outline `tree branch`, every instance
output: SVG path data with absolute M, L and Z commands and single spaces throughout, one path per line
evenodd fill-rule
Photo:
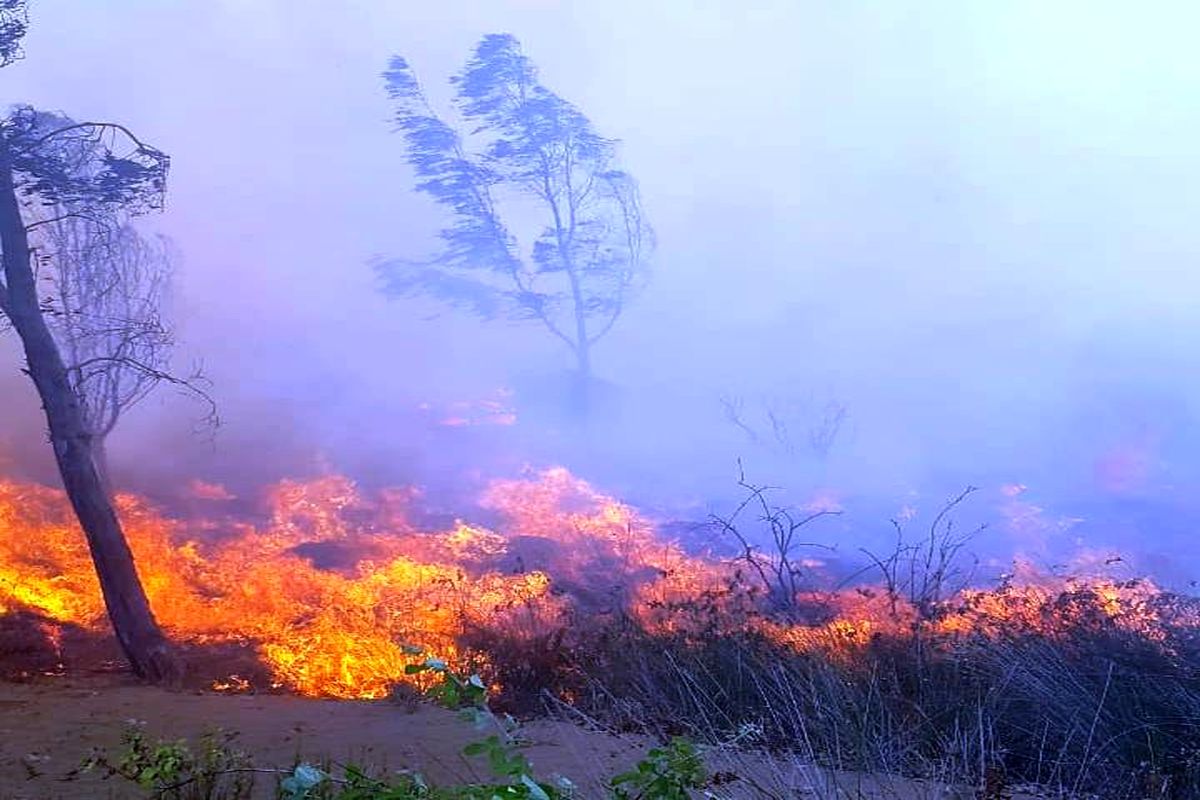
M 593 345 L 609 332 L 615 325 L 624 310 L 625 302 L 622 300 L 617 303 L 613 313 L 604 325 L 593 335 L 589 337 L 588 344 Z
M 38 220 L 25 226 L 26 232 L 31 232 L 35 229 L 43 225 L 52 224 L 71 219 L 80 219 L 95 223 L 99 225 L 104 223 L 95 215 L 71 212 L 45 219 Z
M 87 367 L 99 364 L 119 365 L 132 368 L 156 382 L 160 381 L 176 386 L 186 393 L 202 401 L 209 409 L 202 419 L 205 427 L 216 428 L 220 426 L 219 410 L 215 400 L 201 384 L 208 381 L 201 370 L 197 370 L 189 377 L 183 378 L 164 370 L 158 369 L 127 356 L 98 356 L 87 359 L 80 363 L 67 367 L 67 372 L 80 376 Z
M 118 123 L 80 122 L 58 128 L 33 141 L 32 146 L 36 148 L 52 138 L 74 130 L 88 129 L 97 130 L 114 130 L 122 133 L 141 150 L 159 152 L 155 149 L 145 144 L 125 126 Z

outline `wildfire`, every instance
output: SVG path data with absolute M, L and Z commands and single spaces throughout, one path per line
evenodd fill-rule
M 225 486 L 218 483 L 207 482 L 199 479 L 194 479 L 188 483 L 188 494 L 195 499 L 215 501 L 223 501 L 236 499 L 234 495 L 228 491 Z
M 464 650 L 469 634 L 502 630 L 509 639 L 566 629 L 579 619 L 621 613 L 651 633 L 686 635 L 702 630 L 753 631 L 785 647 L 848 658 L 878 636 L 923 630 L 945 639 L 1008 635 L 1024 630 L 1065 631 L 1098 613 L 1151 642 L 1165 642 L 1163 594 L 1148 582 L 1068 581 L 1029 575 L 994 590 L 966 590 L 930 609 L 879 587 L 808 593 L 791 599 L 796 606 L 822 609 L 817 617 L 763 613 L 763 588 L 746 579 L 747 565 L 704 556 L 661 536 L 650 520 L 558 467 L 528 479 L 493 481 L 480 502 L 500 518 L 494 530 L 461 521 L 443 532 L 419 530 L 404 514 L 415 493 L 390 490 L 368 497 L 349 479 L 334 475 L 307 482 L 283 481 L 267 492 L 268 515 L 258 523 L 168 518 L 138 496 L 122 495 L 118 504 L 152 607 L 170 637 L 183 643 L 247 645 L 270 672 L 270 684 L 315 697 L 378 698 L 406 679 L 403 668 L 414 660 L 413 645 L 445 661 L 481 656 Z M 107 622 L 86 546 L 61 492 L 29 483 L 0 481 L 0 613 L 30 611 L 49 621 L 103 630 Z M 234 692 L 253 688 L 249 678 L 231 674 L 213 687 Z M 223 492 L 204 490 L 196 494 L 222 497 Z
M 495 391 L 491 396 L 475 401 L 456 401 L 440 409 L 436 408 L 433 403 L 423 403 L 418 407 L 422 412 L 438 414 L 435 425 L 452 428 L 486 426 L 511 426 L 517 424 L 518 419 L 512 403 L 513 393 L 510 389 L 502 388 Z

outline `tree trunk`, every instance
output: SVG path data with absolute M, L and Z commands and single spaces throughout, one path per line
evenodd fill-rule
M 158 683 L 176 682 L 180 675 L 179 663 L 152 613 L 114 507 L 102 483 L 94 457 L 92 440 L 85 425 L 80 402 L 71 386 L 62 356 L 41 312 L 25 225 L 15 189 L 8 144 L 0 135 L 0 239 L 7 296 L 4 311 L 20 337 L 27 358 L 27 372 L 37 388 L 46 416 L 52 445 L 64 488 L 86 537 L 113 630 L 136 676 Z
M 93 434 L 91 442 L 93 457 L 101 487 L 110 500 L 114 495 L 110 471 L 106 437 L 102 434 Z
M 586 343 L 577 347 L 576 352 L 578 373 L 581 379 L 586 382 L 591 380 L 592 374 L 590 346 Z
M 591 356 L 584 297 L 580 279 L 574 268 L 570 263 L 570 256 L 560 237 L 560 252 L 564 263 L 568 264 L 567 273 L 571 286 L 575 328 L 574 347 L 577 369 L 572 386 L 571 409 L 578 421 L 587 422 L 590 412 L 590 402 L 592 375 Z
M 582 420 L 586 421 L 591 413 L 592 389 L 592 376 L 590 356 L 590 348 L 586 343 L 576 348 L 577 370 L 573 378 L 571 403 L 573 412 Z

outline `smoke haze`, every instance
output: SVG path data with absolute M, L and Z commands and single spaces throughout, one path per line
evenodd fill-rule
M 339 469 L 368 484 L 413 482 L 447 491 L 529 465 L 561 463 L 612 493 L 668 514 L 701 516 L 735 496 L 738 457 L 752 479 L 783 485 L 797 503 L 824 497 L 852 512 L 826 530 L 849 549 L 889 535 L 888 519 L 908 504 L 926 513 L 968 483 L 986 490 L 976 514 L 997 524 L 989 540 L 998 553 L 1027 548 L 1049 560 L 1070 549 L 1136 549 L 1144 565 L 1180 582 L 1193 575 L 1200 464 L 1196 426 L 1200 331 L 1196 321 L 1200 116 L 1191 6 L 1069 2 L 843 4 L 506 0 L 434 3 L 141 0 L 35 2 L 24 62 L 5 71 L 6 100 L 124 124 L 173 157 L 167 211 L 145 225 L 174 237 L 184 257 L 173 315 L 183 340 L 179 364 L 203 358 L 225 421 L 214 439 L 192 435 L 195 408 L 165 391 L 133 413 L 112 442 L 117 474 L 128 485 L 160 492 L 198 476 L 246 491 L 278 477 Z M 447 82 L 483 34 L 514 33 L 548 84 L 622 144 L 621 162 L 638 180 L 659 241 L 650 286 L 595 352 L 596 372 L 612 389 L 592 428 L 580 432 L 555 412 L 568 352 L 536 327 L 488 323 L 420 301 L 385 299 L 369 264 L 374 256 L 425 256 L 433 247 L 442 212 L 417 193 L 379 76 L 391 54 L 404 54 L 443 108 Z M 51 480 L 36 403 L 9 336 L 0 466 Z M 449 424 L 488 399 L 512 409 L 517 425 Z

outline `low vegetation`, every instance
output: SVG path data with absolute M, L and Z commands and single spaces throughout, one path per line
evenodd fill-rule
M 257 778 L 265 776 L 275 781 L 279 800 L 568 800 L 577 796 L 574 784 L 567 777 L 540 778 L 522 751 L 521 725 L 510 715 L 495 713 L 489 705 L 489 692 L 480 675 L 459 676 L 442 661 L 430 658 L 409 667 L 410 674 L 432 676 L 426 694 L 441 705 L 458 711 L 465 720 L 487 735 L 465 746 L 463 755 L 485 760 L 494 778 L 493 782 L 452 786 L 432 786 L 418 772 L 404 771 L 381 776 L 358 764 L 319 765 L 303 762 L 286 769 L 254 766 L 250 756 L 232 746 L 232 737 L 215 734 L 206 735 L 194 746 L 185 741 L 150 741 L 137 725 L 126 731 L 123 748 L 116 756 L 97 751 L 81 768 L 130 781 L 156 800 L 242 800 L 251 796 Z M 608 785 L 611 800 L 687 800 L 692 789 L 702 789 L 710 782 L 698 747 L 688 740 L 676 736 L 666 747 L 654 748 L 630 770 L 614 776 Z
M 637 769 L 611 780 L 611 797 L 656 797 L 649 792 L 696 783 L 683 741 L 722 755 L 738 748 L 831 770 L 922 779 L 976 789 L 995 799 L 1025 789 L 1065 797 L 1200 798 L 1200 602 L 1141 581 L 1020 574 L 981 590 L 964 549 L 970 536 L 953 525 L 954 510 L 970 492 L 953 499 L 918 535 L 899 531 L 893 552 L 868 555 L 876 581 L 821 590 L 806 572 L 801 531 L 815 516 L 774 507 L 761 489 L 747 485 L 748 504 L 717 524 L 737 550 L 733 559 L 695 556 L 662 539 L 644 521 L 562 473 L 504 486 L 514 536 L 463 526 L 448 533 L 382 537 L 345 530 L 334 512 L 322 517 L 318 537 L 298 523 L 252 535 L 230 552 L 256 554 L 258 573 L 237 572 L 249 559 L 214 559 L 172 544 L 169 528 L 145 523 L 130 530 L 155 533 L 152 563 L 188 565 L 157 583 L 178 635 L 191 618 L 179 611 L 201 607 L 220 630 L 248 618 L 273 635 L 241 650 L 237 680 L 209 671 L 224 691 L 286 691 L 330 697 L 379 699 L 390 685 L 422 687 L 489 730 L 469 752 L 494 770 L 497 780 L 483 787 L 428 787 L 418 775 L 376 775 L 353 765 L 297 765 L 285 775 L 265 773 L 315 797 L 429 796 L 474 797 L 473 791 L 512 797 L 566 796 L 568 787 L 538 774 L 521 756 L 518 719 L 549 713 L 605 732 L 647 734 L 662 745 Z M 94 764 L 170 797 L 264 775 L 219 748 L 152 743 L 134 737 L 126 755 Z M 283 606 L 220 605 L 235 578 L 247 586 L 285 570 L 298 587 Z M 296 541 L 328 541 L 378 555 L 340 574 L 288 553 Z M 323 680 L 300 684 L 250 661 L 286 644 L 291 661 Z M 419 640 L 437 659 L 414 666 L 404 640 Z M 321 494 L 290 487 L 305 508 L 323 509 Z M 47 580 L 44 599 L 70 599 L 61 580 Z M 35 556 L 48 563 L 55 531 L 48 529 Z M 198 593 L 208 575 L 223 576 L 222 592 Z M 540 567 L 522 566 L 521 554 L 542 558 Z M 37 575 L 27 559 L 15 560 L 24 575 Z M 23 494 L 21 508 L 31 509 L 40 495 Z
M 1059 797 L 1187 798 L 1200 796 L 1200 647 L 1192 626 L 1169 624 L 1196 612 L 1192 602 L 1159 594 L 1146 601 L 1171 607 L 1113 609 L 1113 597 L 1095 585 L 1081 584 L 1033 596 L 1017 590 L 987 592 L 987 601 L 1004 603 L 1004 631 L 949 632 L 938 625 L 965 609 L 937 606 L 906 628 L 855 639 L 851 635 L 799 650 L 759 632 L 694 628 L 674 634 L 649 633 L 630 620 L 582 630 L 571 636 L 496 638 L 473 644 L 482 671 L 461 676 L 433 657 L 409 667 L 410 674 L 438 704 L 458 710 L 481 734 L 464 753 L 487 764 L 495 780 L 463 786 L 432 786 L 418 773 L 374 774 L 363 765 L 300 763 L 285 771 L 257 767 L 218 735 L 197 743 L 149 742 L 139 729 L 129 732 L 124 751 L 114 757 L 98 755 L 89 766 L 134 781 L 151 797 L 185 800 L 244 797 L 254 777 L 277 781 L 282 798 L 309 799 L 427 798 L 567 798 L 579 796 L 569 780 L 538 774 L 523 754 L 521 725 L 513 715 L 551 713 L 609 732 L 648 734 L 660 741 L 634 768 L 609 779 L 610 800 L 724 797 L 721 773 L 705 771 L 705 753 L 741 748 L 837 770 L 911 776 L 972 788 L 988 799 L 1020 793 Z M 731 777 L 741 792 L 759 789 L 755 774 Z M 1133 615 L 1154 613 L 1158 622 L 1151 637 Z M 785 797 L 764 789 L 749 796 Z M 1136 596 L 1138 584 L 1122 588 Z

